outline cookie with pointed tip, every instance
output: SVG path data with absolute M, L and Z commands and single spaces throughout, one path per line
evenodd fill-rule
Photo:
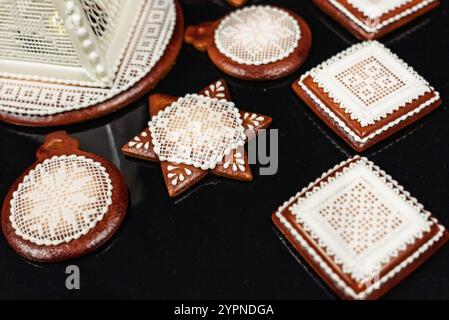
M 313 2 L 332 18 L 338 22 L 354 35 L 361 40 L 371 40 L 378 39 L 395 30 L 407 24 L 428 12 L 436 8 L 440 5 L 440 0 L 380 0 L 376 1 L 366 0 L 313 0 Z
M 246 80 L 272 80 L 284 77 L 296 71 L 305 61 L 311 48 L 312 38 L 310 29 L 305 21 L 295 13 L 289 10 L 274 6 L 265 6 L 259 5 L 246 7 L 233 12 L 219 20 L 188 27 L 185 34 L 185 42 L 192 45 L 199 51 L 206 51 L 214 64 L 221 70 L 231 76 Z
M 245 5 L 248 0 L 227 0 L 227 2 L 231 5 L 235 7 L 243 7 L 241 6 Z
M 251 181 L 253 178 L 247 155 L 244 146 L 248 139 L 256 136 L 259 130 L 267 128 L 273 122 L 269 116 L 238 110 L 232 102 L 228 88 L 224 80 L 220 80 L 203 89 L 197 94 L 189 94 L 181 98 L 160 94 L 150 95 L 150 114 L 152 118 L 147 128 L 137 135 L 122 148 L 123 153 L 128 156 L 154 162 L 160 162 L 162 172 L 168 192 L 171 197 L 176 197 L 198 182 L 209 174 L 215 175 L 239 181 Z
M 128 205 L 128 193 L 125 181 L 117 168 L 108 161 L 96 155 L 79 150 L 79 142 L 68 136 L 66 132 L 62 131 L 47 135 L 44 143 L 36 152 L 37 162 L 22 174 L 13 185 L 7 195 L 3 205 L 1 218 L 2 230 L 7 241 L 16 252 L 27 259 L 39 262 L 56 262 L 75 258 L 91 252 L 107 241 L 116 231 L 125 217 Z

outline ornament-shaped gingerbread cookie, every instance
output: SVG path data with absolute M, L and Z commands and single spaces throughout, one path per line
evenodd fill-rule
M 2 229 L 7 241 L 16 252 L 27 259 L 40 262 L 55 262 L 75 258 L 91 252 L 107 241 L 116 231 L 125 217 L 128 205 L 128 191 L 124 180 L 118 169 L 108 161 L 96 155 L 79 150 L 79 142 L 68 136 L 66 132 L 60 131 L 48 135 L 36 154 L 38 160 L 19 177 L 10 189 L 3 204 L 1 219 Z
M 198 182 L 209 174 L 220 176 L 234 180 L 249 181 L 253 178 L 244 146 L 248 139 L 255 136 L 260 129 L 268 128 L 272 121 L 270 117 L 237 109 L 231 101 L 231 97 L 226 84 L 223 80 L 219 80 L 204 89 L 197 94 L 189 94 L 180 98 L 168 95 L 156 94 L 150 96 L 150 113 L 152 118 L 147 128 L 135 137 L 122 148 L 123 153 L 128 156 L 160 163 L 165 182 L 170 197 L 176 197 Z
M 263 6 L 259 5 L 246 7 L 233 12 L 218 21 L 208 22 L 198 25 L 188 27 L 185 36 L 185 40 L 188 44 L 192 44 L 198 51 L 206 51 L 214 64 L 221 70 L 231 76 L 246 80 L 272 80 L 282 78 L 296 71 L 305 61 L 311 48 L 312 38 L 310 29 L 305 21 L 295 13 L 287 9 L 273 6 Z

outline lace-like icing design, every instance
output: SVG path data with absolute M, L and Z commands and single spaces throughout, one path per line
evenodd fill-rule
M 174 0 L 147 0 L 142 10 L 142 14 L 133 30 L 126 53 L 116 71 L 114 80 L 110 88 L 79 87 L 86 83 L 66 84 L 59 84 L 47 82 L 29 81 L 38 79 L 26 78 L 12 79 L 0 78 L 0 111 L 24 115 L 39 116 L 45 116 L 57 114 L 69 111 L 83 109 L 110 99 L 133 86 L 147 74 L 152 69 L 162 56 L 172 36 L 176 21 L 176 13 Z
M 110 34 L 114 31 L 115 27 L 113 24 L 118 20 L 117 16 L 119 16 L 120 12 L 120 5 L 119 0 L 80 0 L 84 11 L 89 21 L 94 33 L 98 40 L 107 43 L 110 38 Z
M 220 161 L 234 149 L 244 144 L 246 138 L 239 111 L 235 108 L 233 103 L 223 100 L 193 94 L 177 99 L 179 100 L 158 113 L 149 124 L 155 152 L 161 161 L 168 161 L 176 163 L 182 163 L 206 170 L 215 168 L 216 164 Z
M 385 14 L 390 12 L 412 1 L 413 0 L 347 0 L 350 4 L 361 12 L 367 17 L 374 19 L 378 18 Z
M 34 62 L 38 62 L 77 67 L 81 65 L 75 49 L 69 36 L 65 31 L 64 21 L 54 7 L 53 0 L 26 1 L 5 0 L 1 1 L 0 20 L 0 58 Z
M 376 276 L 382 268 L 417 240 L 422 238 L 425 232 L 429 232 L 433 222 L 429 221 L 429 213 L 422 211 L 422 206 L 403 197 L 401 190 L 392 185 L 372 164 L 363 159 L 350 164 L 331 178 L 322 181 L 298 200 L 290 209 L 298 221 L 311 236 L 343 270 L 359 283 L 363 283 Z M 329 207 L 331 203 L 336 204 L 338 210 L 329 215 Z M 364 212 L 363 206 L 370 209 Z M 350 235 L 351 230 L 356 232 Z M 364 229 L 358 230 L 359 226 Z
M 10 220 L 17 235 L 38 245 L 54 246 L 77 239 L 86 234 L 104 217 L 112 203 L 112 183 L 105 168 L 99 163 L 82 156 L 56 156 L 38 165 L 27 175 L 14 193 L 11 202 Z
M 220 24 L 215 33 L 215 43 L 219 51 L 226 56 L 239 64 L 252 65 L 261 65 L 275 62 L 286 58 L 297 48 L 301 35 L 301 30 L 296 20 L 286 12 L 277 8 L 268 6 L 252 6 L 236 11 L 225 18 Z
M 445 229 L 435 218 L 430 218 L 431 214 L 424 210 L 423 206 L 414 198 L 399 184 L 377 166 L 365 158 L 355 157 L 342 162 L 324 173 L 318 178 L 287 201 L 276 211 L 275 216 L 286 229 L 291 234 L 295 240 L 308 254 L 311 258 L 319 267 L 331 280 L 337 288 L 341 289 L 345 294 L 355 299 L 364 299 L 384 285 L 431 248 L 444 235 Z M 313 247 L 300 235 L 289 221 L 284 217 L 282 213 L 285 209 L 290 208 L 296 204 L 301 197 L 307 197 L 328 184 L 334 178 L 330 178 L 328 182 L 319 182 L 327 178 L 338 170 L 354 161 L 358 159 L 358 162 L 362 162 L 373 170 L 381 179 L 410 205 L 419 210 L 420 214 L 426 217 L 430 226 L 437 225 L 439 230 L 436 235 L 424 244 L 407 258 L 382 277 L 378 278 L 369 286 L 360 292 L 355 292 L 329 265 Z
M 360 256 L 366 252 L 375 245 L 381 242 L 390 234 L 396 231 L 403 224 L 404 220 L 400 212 L 392 211 L 379 197 L 368 182 L 362 178 L 360 178 L 323 204 L 318 212 L 329 227 L 334 231 L 353 254 L 355 256 Z
M 345 6 L 341 4 L 341 0 L 328 0 L 331 4 L 344 14 L 351 20 L 367 32 L 372 33 L 376 32 L 389 25 L 406 17 L 415 13 L 436 1 L 437 0 L 423 0 L 414 6 L 399 13 L 385 20 L 379 21 L 382 15 L 377 17 L 368 19 L 370 21 L 361 20 L 349 11 Z M 372 11 L 371 17 L 381 11 L 378 10 Z M 385 13 L 386 14 L 398 8 L 400 5 L 392 9 Z M 353 6 L 361 12 L 361 5 L 359 9 L 354 5 L 356 0 L 354 0 Z M 382 2 L 387 2 L 387 0 Z M 367 16 L 368 18 L 371 16 Z
M 363 104 L 361 105 L 368 109 L 373 106 L 378 102 L 403 88 L 405 84 L 398 76 L 393 73 L 375 57 L 372 56 L 366 59 L 365 59 L 340 73 L 335 75 L 335 78 L 345 87 Z
M 428 83 L 394 54 L 377 41 L 368 41 L 361 44 L 357 44 L 327 61 L 311 71 L 310 74 L 315 82 L 354 120 L 358 121 L 362 127 L 371 125 L 433 90 Z

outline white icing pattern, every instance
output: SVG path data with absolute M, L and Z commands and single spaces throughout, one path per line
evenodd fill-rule
M 225 88 L 222 82 L 223 81 L 217 81 L 215 84 L 211 84 L 204 92 L 205 95 L 212 98 L 225 99 L 226 97 L 225 92 Z
M 356 45 L 327 61 L 311 71 L 310 74 L 314 81 L 342 108 L 350 115 L 352 120 L 357 120 L 361 126 L 371 125 L 432 90 L 428 83 L 394 54 L 378 42 L 374 41 Z
M 147 74 L 150 72 L 163 55 L 172 36 L 176 22 L 176 8 L 173 0 L 149 0 L 144 3 L 134 27 L 130 30 L 129 34 L 122 35 L 125 39 L 116 45 L 125 45 L 121 53 L 121 57 L 115 65 L 110 66 L 111 70 L 108 74 L 112 80 L 108 82 L 108 87 L 94 87 L 92 81 L 60 81 L 54 77 L 41 77 L 2 73 L 0 80 L 0 111 L 24 115 L 45 116 L 86 108 L 110 99 L 132 87 Z M 100 36 L 102 29 L 102 24 L 94 26 L 93 35 L 102 38 L 96 42 L 92 40 L 83 43 L 88 51 L 87 59 L 92 63 L 96 64 L 95 72 L 104 73 L 105 67 L 98 64 L 102 49 L 106 40 L 110 35 L 108 29 Z M 85 30 L 80 27 L 78 37 L 85 37 Z M 91 51 L 94 43 L 98 45 L 98 53 Z M 91 5 L 92 0 L 83 0 L 83 6 Z M 90 16 L 98 14 L 97 10 L 86 13 Z M 139 10 L 135 4 L 131 2 L 132 10 Z M 53 70 L 50 64 L 45 66 L 46 70 Z M 96 4 L 105 2 L 102 0 Z M 102 20 L 106 19 L 103 15 Z
M 251 130 L 258 128 L 263 121 L 265 121 L 265 119 L 264 117 L 254 113 L 250 113 L 246 112 L 243 117 L 245 123 L 247 128 Z
M 238 172 L 239 170 L 242 172 L 246 172 L 245 161 L 243 154 L 243 150 L 240 150 L 231 155 L 226 156 L 224 160 L 223 168 L 227 170 L 229 168 L 231 168 L 233 172 Z
M 285 11 L 271 6 L 251 6 L 236 11 L 227 16 L 220 24 L 215 33 L 215 43 L 218 49 L 221 53 L 239 64 L 252 65 L 261 65 L 276 62 L 285 59 L 296 49 L 301 38 L 301 31 L 299 25 L 295 19 Z
M 221 161 L 223 157 L 238 147 L 244 145 L 246 138 L 239 111 L 232 102 L 193 94 L 181 98 L 153 117 L 149 125 L 155 152 L 161 161 L 167 161 L 175 163 L 182 163 L 206 170 L 215 168 L 216 164 Z
M 189 169 L 176 166 L 169 165 L 167 168 L 168 172 L 167 176 L 171 181 L 172 186 L 177 186 L 180 182 L 184 182 L 186 178 L 187 177 L 192 175 L 192 171 Z
M 444 226 L 438 225 L 439 233 L 407 257 L 389 272 L 381 277 L 377 274 L 382 266 L 386 265 L 417 240 L 422 238 L 424 233 L 437 223 L 423 207 L 393 179 L 367 159 L 356 156 L 334 167 L 282 205 L 275 214 L 277 218 L 318 265 L 321 270 L 327 274 L 337 287 L 354 299 L 364 299 L 396 275 L 407 266 L 417 259 L 443 236 Z M 336 273 L 332 269 L 295 229 L 281 213 L 287 208 L 294 214 L 297 220 L 323 250 L 353 278 L 360 283 L 366 283 L 366 288 L 360 292 L 356 292 Z M 333 177 L 333 172 L 341 170 L 342 167 L 346 167 Z
M 363 14 L 368 18 L 368 20 L 364 19 L 362 20 L 357 17 L 341 3 L 341 0 L 328 0 L 330 3 L 360 27 L 368 33 L 375 33 L 397 21 L 405 18 L 434 3 L 436 0 L 423 0 L 419 2 L 414 6 L 402 11 L 395 15 L 384 20 L 380 20 L 384 15 L 389 13 L 398 7 L 393 7 L 382 14 L 382 15 L 377 16 L 383 11 L 379 9 L 372 10 L 372 8 L 358 4 L 357 2 L 365 2 L 371 0 L 353 0 L 353 6 L 363 13 L 364 7 L 367 12 Z M 387 8 L 390 6 L 386 2 L 394 4 L 396 0 L 378 0 L 384 4 L 383 7 Z M 376 18 L 369 18 L 373 16 Z
M 374 19 L 378 18 L 387 13 L 399 7 L 412 1 L 413 0 L 348 0 L 348 4 L 349 3 L 360 11 L 367 17 Z
M 53 246 L 69 242 L 87 234 L 104 217 L 112 203 L 112 183 L 106 170 L 101 164 L 83 156 L 56 156 L 43 162 L 30 171 L 14 193 L 11 201 L 10 220 L 16 234 L 22 238 L 38 245 Z
M 133 140 L 128 143 L 128 146 L 132 148 L 134 148 L 138 150 L 141 149 L 145 150 L 149 150 L 150 146 L 150 143 L 148 139 L 148 135 L 146 131 L 144 131 L 139 135 L 134 137 Z

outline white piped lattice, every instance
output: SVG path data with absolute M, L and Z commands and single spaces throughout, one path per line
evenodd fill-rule
M 11 201 L 10 220 L 16 234 L 24 239 L 39 245 L 54 246 L 77 239 L 86 234 L 104 217 L 112 203 L 112 183 L 106 170 L 101 164 L 83 156 L 56 156 L 43 162 L 30 171 L 14 193 Z
M 389 12 L 399 7 L 412 1 L 413 0 L 348 0 L 349 3 L 356 8 L 366 16 L 372 19 L 376 19 Z
M 371 11 L 369 8 L 367 14 L 362 11 L 367 8 L 362 5 L 355 3 L 361 1 L 365 2 L 370 0 L 353 0 L 352 6 L 362 12 L 368 18 L 368 22 L 366 19 L 361 20 L 361 19 L 357 17 L 341 3 L 341 0 L 328 0 L 331 4 L 348 17 L 352 21 L 367 32 L 371 33 L 375 33 L 388 26 L 395 22 L 405 18 L 415 13 L 433 3 L 438 0 L 423 0 L 414 6 L 402 11 L 395 15 L 384 20 L 381 20 L 382 16 L 389 13 L 394 10 L 401 6 L 393 7 L 385 12 L 381 15 L 377 16 L 382 11 L 378 9 Z M 388 7 L 387 1 L 389 2 L 391 0 L 378 0 L 381 2 L 385 2 L 384 8 Z M 369 18 L 371 17 L 375 16 L 375 18 Z
M 428 83 L 403 61 L 377 41 L 368 41 L 354 46 L 325 62 L 310 72 L 312 78 L 341 108 L 362 126 L 371 125 L 432 90 Z
M 394 232 L 403 225 L 404 219 L 400 212 L 393 211 L 383 202 L 365 179 L 361 178 L 355 181 L 326 202 L 323 203 L 318 211 L 318 213 L 328 226 L 335 231 L 338 236 L 351 252 L 355 256 L 359 256 L 366 252 L 375 245 L 382 241 L 390 234 Z
M 110 87 L 98 88 L 91 87 L 91 83 L 78 81 L 59 84 L 57 79 L 49 78 L 44 82 L 41 77 L 33 76 L 20 76 L 16 74 L 9 74 L 0 79 L 0 111 L 22 115 L 45 116 L 86 108 L 108 100 L 130 88 L 150 72 L 162 56 L 172 36 L 176 21 L 176 8 L 173 0 L 147 0 L 142 8 L 141 13 L 130 35 L 126 50 L 123 49 L 121 63 L 114 66 L 111 73 L 115 75 Z M 100 36 L 103 24 L 94 28 L 94 33 Z M 104 39 L 108 38 L 109 29 L 100 37 Z M 90 55 L 89 59 L 97 60 L 96 55 Z M 90 3 L 92 0 L 84 0 L 83 3 Z M 122 46 L 123 42 L 115 44 Z M 98 46 L 102 46 L 101 40 Z M 100 1 L 98 4 L 107 2 Z
M 347 295 L 355 299 L 364 299 L 380 288 L 432 247 L 443 236 L 445 229 L 436 219 L 432 218 L 430 213 L 424 210 L 423 206 L 386 173 L 365 158 L 357 156 L 341 163 L 324 173 L 315 181 L 311 183 L 283 204 L 274 215 L 289 232 L 297 243 L 301 246 L 325 274 L 331 279 L 333 283 Z M 298 211 L 302 201 L 312 201 L 316 194 L 322 194 L 331 189 L 339 193 L 343 188 L 332 187 L 346 179 L 350 183 L 350 179 L 347 178 L 355 168 L 365 167 L 365 171 L 377 180 L 390 195 L 398 201 L 400 208 L 408 207 L 409 214 L 404 215 L 404 211 L 400 211 L 403 215 L 389 220 L 390 234 L 384 237 L 386 246 L 378 245 L 377 257 L 382 252 L 387 257 L 380 262 L 385 265 L 394 258 L 410 244 L 414 243 L 417 238 L 421 238 L 423 233 L 432 226 L 437 225 L 439 229 L 438 233 L 385 275 L 378 277 L 374 277 L 373 282 L 368 284 L 366 288 L 360 292 L 355 292 L 349 284 L 336 273 L 314 248 L 300 235 L 289 221 L 284 217 L 282 212 L 287 208 L 295 215 L 299 223 L 304 224 L 304 210 Z M 339 258 L 342 250 L 332 250 L 344 241 L 332 225 L 324 220 L 317 219 L 317 223 L 313 225 L 303 225 L 308 233 L 325 249 L 327 254 L 340 264 L 344 262 Z M 392 250 L 388 255 L 384 253 L 395 247 L 396 241 L 392 246 L 391 240 L 395 240 L 391 234 L 412 233 L 410 227 L 407 231 L 404 227 L 410 218 L 414 218 L 422 227 L 422 231 L 418 231 L 401 245 Z M 358 271 L 351 274 L 354 278 L 361 271 L 366 272 L 369 255 L 364 251 L 356 262 L 363 268 L 355 268 L 354 264 L 352 269 Z M 329 243 L 327 239 L 320 238 L 322 231 L 329 234 L 333 234 L 335 243 Z M 316 212 L 318 206 L 310 206 L 319 218 L 320 214 Z M 331 176 L 343 167 L 347 167 L 342 171 L 332 178 Z M 376 256 L 376 251 L 371 247 L 371 257 Z M 311 229 L 315 226 L 322 226 L 321 230 Z M 373 272 L 377 272 L 378 266 L 373 268 Z M 400 228 L 395 227 L 398 223 L 402 223 Z M 354 252 L 348 256 L 355 257 Z M 335 192 L 326 192 L 330 195 Z M 357 186 L 357 182 L 351 186 Z M 344 272 L 350 272 L 347 268 Z
M 65 31 L 64 21 L 56 10 L 52 0 L 28 1 L 2 0 L 0 3 L 0 58 L 55 64 L 70 66 L 81 66 L 75 49 L 69 36 Z
M 301 35 L 301 31 L 299 25 L 295 19 L 285 11 L 271 6 L 251 6 L 232 13 L 222 20 L 215 33 L 215 44 L 220 52 L 232 60 L 240 64 L 251 65 L 261 65 L 275 62 L 285 59 L 297 48 Z
M 158 113 L 158 115 L 153 117 L 149 125 L 155 152 L 161 161 L 169 161 L 175 163 L 182 163 L 206 170 L 215 168 L 216 164 L 233 150 L 244 144 L 246 138 L 239 111 L 232 102 L 193 94 L 177 99 L 179 100 Z
M 119 17 L 121 13 L 120 0 L 80 0 L 83 10 L 89 22 L 96 39 L 100 44 L 101 49 L 106 53 L 113 37 L 113 33 L 116 32 L 117 22 L 119 21 Z

